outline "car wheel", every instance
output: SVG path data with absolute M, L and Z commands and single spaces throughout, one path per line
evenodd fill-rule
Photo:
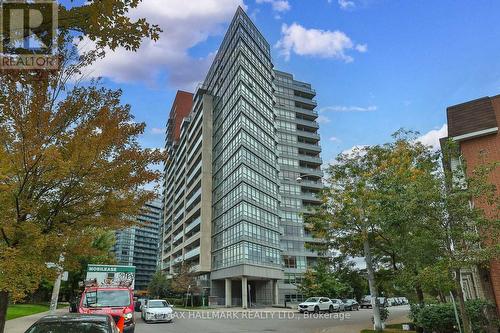
M 333 305 L 330 305 L 329 309 L 329 313 L 332 313 L 334 309 L 333 310 Z
M 318 306 L 315 306 L 314 311 L 314 313 L 319 313 L 320 310 Z

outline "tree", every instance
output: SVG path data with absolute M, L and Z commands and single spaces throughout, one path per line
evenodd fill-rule
M 157 271 L 152 277 L 151 281 L 148 285 L 148 291 L 150 296 L 156 298 L 166 298 L 171 287 L 171 281 L 167 279 L 165 275 L 160 271 Z
M 0 332 L 3 332 L 8 298 L 19 299 L 36 289 L 42 278 L 52 279 L 55 273 L 46 267 L 47 262 L 58 263 L 61 254 L 65 254 L 65 266 L 71 267 L 79 259 L 73 254 L 81 254 L 90 249 L 96 229 L 113 230 L 132 225 L 142 205 L 156 196 L 153 191 L 143 189 L 145 185 L 159 180 L 161 174 L 150 167 L 165 160 L 163 154 L 158 150 L 141 148 L 137 140 L 139 135 L 143 133 L 145 125 L 133 121 L 129 105 L 121 105 L 121 91 L 106 90 L 95 80 L 85 86 L 74 85 L 70 90 L 67 84 L 91 58 L 75 57 L 75 49 L 68 42 L 61 47 L 62 68 L 56 72 L 10 72 L 0 77 L 0 96 L 8 96 L 0 107 L 0 274 Z
M 194 293 L 192 292 L 198 292 L 199 288 L 196 280 L 194 272 L 192 270 L 192 266 L 188 263 L 182 262 L 177 272 L 172 279 L 171 286 L 172 291 L 179 294 L 186 294 L 186 296 L 188 292 Z M 186 299 L 186 306 L 187 304 L 187 297 Z
M 329 166 L 327 170 L 327 181 L 328 185 L 323 192 L 323 203 L 314 214 L 305 216 L 306 222 L 314 235 L 320 238 L 326 239 L 326 245 L 332 250 L 336 250 L 352 256 L 364 255 L 366 264 L 370 293 L 374 299 L 373 310 L 375 327 L 378 332 L 382 330 L 379 305 L 377 301 L 378 292 L 375 277 L 374 262 L 372 257 L 373 237 L 374 231 L 377 227 L 376 222 L 376 207 L 371 200 L 376 195 L 371 183 L 374 169 L 378 161 L 376 151 L 370 148 L 366 149 L 355 149 L 352 153 L 338 155 L 335 163 Z
M 118 47 L 122 47 L 128 50 L 138 50 L 142 39 L 147 38 L 154 40 L 158 40 L 161 30 L 158 25 L 148 23 L 145 18 L 138 18 L 134 20 L 130 12 L 140 4 L 143 0 L 105 0 L 107 1 L 94 0 L 86 1 L 85 4 L 78 5 L 72 0 L 68 6 L 61 3 L 58 4 L 58 11 L 57 24 L 59 32 L 63 34 L 69 33 L 81 39 L 85 37 L 91 40 L 100 48 L 109 47 L 112 51 Z M 43 16 L 44 20 L 40 26 L 36 27 L 24 27 L 24 34 L 30 36 L 35 36 L 41 39 L 44 45 L 51 45 L 50 35 L 43 33 L 50 30 L 53 25 L 53 16 L 48 14 L 52 11 L 51 5 L 39 9 L 45 12 Z M 3 34 L 0 38 L 6 41 L 11 37 Z M 5 19 L 8 27 L 10 17 L 7 15 Z
M 298 287 L 299 291 L 306 297 L 310 297 L 318 295 L 324 295 L 333 298 L 344 298 L 351 290 L 350 285 L 340 280 L 332 270 L 328 260 L 319 260 L 314 269 L 308 269 L 304 275 L 301 283 Z
M 72 260 L 74 263 L 73 267 L 66 265 L 65 269 L 69 272 L 68 282 L 63 282 L 62 289 L 68 300 L 77 296 L 80 289 L 79 283 L 85 280 L 86 271 L 88 263 L 99 264 L 116 264 L 116 259 L 112 251 L 116 240 L 114 231 L 95 229 L 93 232 L 93 238 L 88 249 L 74 254 L 76 260 Z

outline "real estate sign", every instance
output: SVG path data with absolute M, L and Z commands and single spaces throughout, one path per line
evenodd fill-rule
M 100 286 L 109 286 L 118 285 L 129 284 L 132 289 L 134 288 L 135 276 L 135 266 L 106 265 L 88 264 L 87 269 L 86 281 L 96 280 L 97 284 Z

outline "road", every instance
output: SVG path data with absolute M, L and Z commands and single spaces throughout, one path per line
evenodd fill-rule
M 177 318 L 171 323 L 159 323 L 147 324 L 142 321 L 139 314 L 135 333 L 153 333 L 160 332 L 191 333 L 195 332 L 204 333 L 223 333 L 282 332 L 291 333 L 295 332 L 320 333 L 359 333 L 361 329 L 368 328 L 372 325 L 371 321 L 372 311 L 368 309 L 329 314 L 323 314 L 319 316 L 307 315 L 292 311 L 284 311 L 266 309 L 261 311 L 255 310 L 245 312 L 241 310 L 229 311 L 225 310 L 213 311 L 209 310 L 191 311 L 176 311 Z M 407 321 L 408 306 L 389 307 L 390 314 L 389 323 L 399 323 Z

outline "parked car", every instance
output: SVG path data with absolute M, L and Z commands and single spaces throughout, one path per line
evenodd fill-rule
M 323 297 L 311 297 L 307 299 L 306 300 L 306 301 L 298 305 L 298 310 L 300 313 L 307 312 L 313 312 L 318 313 L 321 311 L 327 311 L 331 312 L 335 311 L 335 307 L 331 300 L 329 298 Z
M 356 311 L 359 310 L 360 306 L 358 302 L 354 299 L 344 299 L 343 301 L 345 310 L 351 311 L 356 310 Z
M 143 320 L 147 323 L 152 322 L 172 322 L 173 318 L 173 310 L 172 306 L 166 300 L 162 300 L 156 299 L 158 300 L 147 300 L 141 309 L 141 316 Z
M 387 298 L 387 306 L 394 306 L 398 305 L 397 302 L 396 298 L 390 297 L 392 298 Z
M 334 311 L 345 311 L 345 305 L 342 300 L 338 299 L 331 299 L 332 302 L 334 307 Z
M 137 299 L 134 304 L 134 310 L 137 312 L 141 312 L 141 308 L 145 303 L 147 300 L 147 298 L 146 298 L 140 297 L 142 298 L 137 298 Z
M 134 307 L 133 296 L 133 291 L 126 287 L 116 286 L 118 287 L 111 287 L 93 286 L 86 288 L 82 295 L 79 308 L 79 313 L 86 314 L 110 314 L 117 324 L 123 316 L 124 321 L 124 325 L 123 329 L 124 333 L 134 333 L 135 329 Z
M 362 298 L 360 305 L 361 308 L 372 308 L 372 297 L 371 295 L 367 295 Z M 387 299 L 384 297 L 377 297 L 380 307 L 386 307 L 387 305 Z
M 51 315 L 43 317 L 34 323 L 25 333 L 48 333 L 86 332 L 113 333 L 120 333 L 119 329 L 110 314 L 65 314 L 63 315 Z

